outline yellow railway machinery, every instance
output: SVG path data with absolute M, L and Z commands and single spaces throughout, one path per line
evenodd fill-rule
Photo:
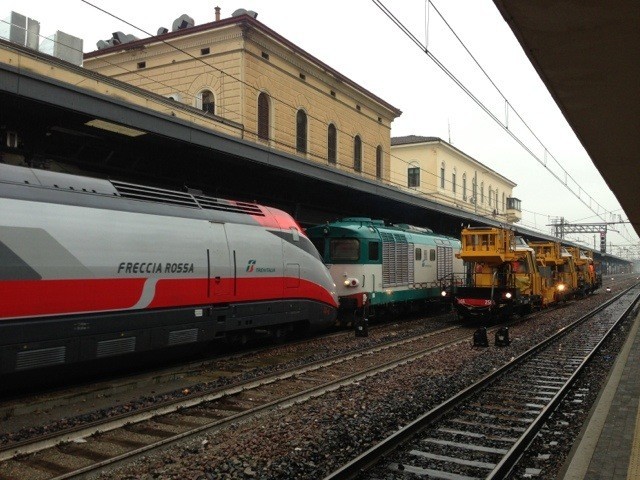
M 555 286 L 555 301 L 565 301 L 571 298 L 577 293 L 578 283 L 577 273 L 573 257 L 569 251 L 558 242 L 548 241 L 530 241 L 529 246 L 534 249 L 539 269 L 542 275 L 547 278 L 549 285 Z
M 464 319 L 479 318 L 508 317 L 517 314 L 523 315 L 535 308 L 541 308 L 553 302 L 555 298 L 555 287 L 539 270 L 534 251 L 521 237 L 516 237 L 513 231 L 507 229 L 491 227 L 469 227 L 462 230 L 461 237 L 461 251 L 458 257 L 467 263 L 465 285 L 457 288 L 454 305 L 457 312 Z

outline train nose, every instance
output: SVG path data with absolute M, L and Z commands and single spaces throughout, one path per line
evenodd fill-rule
M 332 287 L 330 290 L 331 295 L 335 303 L 336 307 L 338 306 L 338 298 L 337 288 L 336 284 L 332 281 L 331 282 Z

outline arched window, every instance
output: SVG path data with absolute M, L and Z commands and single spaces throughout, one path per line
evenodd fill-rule
M 467 172 L 463 173 L 462 184 L 462 186 L 463 200 L 467 201 L 467 182 L 466 173 Z
M 488 195 L 488 200 L 489 206 L 492 206 L 493 194 L 493 190 L 491 186 L 489 186 Z
M 330 164 L 337 164 L 337 130 L 334 124 L 329 124 L 328 128 L 327 139 L 327 157 Z
M 477 181 L 475 174 L 474 177 L 472 181 L 472 193 L 473 203 L 476 204 L 477 204 L 478 200 Z
M 376 178 L 381 179 L 383 175 L 383 161 L 382 148 L 379 144 L 376 149 Z
M 306 113 L 302 110 L 298 110 L 296 117 L 296 149 L 298 153 L 307 154 L 307 117 Z
M 201 95 L 201 100 L 202 104 L 201 107 L 204 112 L 208 113 L 215 114 L 215 101 L 213 93 L 209 90 L 203 90 L 200 95 Z
M 261 92 L 258 97 L 258 138 L 262 140 L 269 140 L 270 120 L 270 113 L 269 96 L 265 92 Z
M 445 187 L 445 166 L 444 162 L 441 163 L 440 176 L 440 186 L 443 190 Z
M 354 171 L 358 172 L 362 172 L 362 142 L 360 136 L 356 135 L 354 138 Z
M 408 184 L 407 184 L 409 188 L 416 188 L 420 186 L 420 171 L 419 164 L 415 161 L 410 163 L 407 173 L 408 177 Z
M 456 189 L 456 168 L 454 167 L 452 174 L 452 191 L 455 197 Z
M 502 211 L 506 210 L 505 209 L 505 194 L 503 191 L 502 196 Z

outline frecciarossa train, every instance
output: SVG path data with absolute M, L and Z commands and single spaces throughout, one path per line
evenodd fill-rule
M 364 316 L 371 317 L 385 311 L 405 311 L 432 303 L 450 301 L 452 292 L 464 269 L 462 260 L 456 257 L 460 250 L 460 240 L 434 233 L 430 229 L 402 224 L 398 225 L 386 225 L 384 221 L 361 217 L 344 219 L 306 229 L 307 234 L 328 266 L 337 288 L 339 299 L 338 324 L 351 325 Z
M 276 209 L 250 203 L 218 199 L 202 195 L 0 164 L 0 374 L 127 354 L 223 338 L 240 339 L 257 332 L 281 335 L 295 328 L 323 329 L 335 323 L 337 300 L 334 283 L 315 248 L 290 215 Z

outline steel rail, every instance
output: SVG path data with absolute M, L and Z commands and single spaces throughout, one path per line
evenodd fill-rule
M 621 292 L 609 300 L 586 314 L 577 320 L 557 331 L 553 336 L 546 339 L 528 350 L 502 367 L 487 375 L 472 385 L 461 391 L 369 449 L 345 465 L 326 476 L 323 480 L 343 480 L 354 479 L 377 464 L 379 460 L 397 450 L 423 430 L 432 425 L 445 415 L 479 392 L 485 390 L 500 378 L 544 349 L 551 344 L 614 303 L 638 285 L 638 283 Z M 489 477 L 493 479 L 504 478 L 505 472 L 513 468 L 515 462 L 533 439 L 544 422 L 540 419 L 530 426 L 508 452 L 501 462 L 495 467 L 496 473 Z M 563 394 L 557 393 L 553 399 L 553 405 L 543 409 L 545 420 L 562 399 L 569 387 L 563 388 Z M 605 337 L 609 336 L 615 325 L 625 317 L 638 300 L 637 296 L 631 305 L 607 332 Z M 572 384 L 579 372 L 575 371 L 570 378 Z M 594 351 L 599 347 L 605 339 L 603 336 Z M 588 361 L 583 361 L 580 366 L 580 371 Z M 594 355 L 592 350 L 589 356 Z
M 582 371 L 590 362 L 621 321 L 625 319 L 635 306 L 638 299 L 638 295 L 636 298 L 629 306 L 611 326 L 597 344 L 578 366 L 562 388 L 556 394 L 522 435 L 515 443 L 494 469 L 486 478 L 486 480 L 497 480 L 505 478 L 516 465 L 519 459 L 529 446 L 543 426 L 546 421 L 559 405 L 578 378 Z M 633 288 L 633 286 L 626 291 L 619 294 L 615 298 L 621 297 Z
M 189 430 L 144 446 L 122 454 L 52 478 L 51 480 L 67 480 L 73 478 L 83 478 L 107 467 L 114 467 L 155 450 L 165 448 L 185 439 L 210 431 L 216 431 L 231 423 L 250 418 L 260 413 L 301 403 L 311 398 L 317 397 L 346 385 L 361 381 L 366 378 L 386 371 L 428 355 L 459 342 L 468 341 L 466 336 L 413 352 L 395 359 L 343 377 L 267 403 L 213 422 L 193 428 Z M 398 343 L 408 343 L 406 339 Z M 387 349 L 386 345 L 378 350 Z M 456 327 L 453 327 L 445 330 L 451 330 Z M 180 412 L 186 412 L 182 408 Z
M 171 398 L 135 410 L 131 412 L 126 412 L 72 427 L 64 430 L 42 435 L 29 439 L 0 446 L 0 462 L 24 454 L 33 453 L 48 448 L 57 443 L 75 441 L 86 437 L 98 432 L 104 432 L 118 428 L 125 423 L 132 424 L 142 422 L 159 415 L 165 415 L 186 408 L 252 389 L 321 368 L 349 361 L 364 355 L 376 353 L 436 335 L 446 333 L 461 327 L 448 327 L 443 329 L 417 335 L 399 340 L 393 340 L 373 346 L 356 349 L 348 353 L 336 354 L 307 364 L 303 366 L 297 366 L 272 374 L 261 375 L 251 380 L 225 387 L 213 389 L 209 392 L 197 393 L 187 397 Z

